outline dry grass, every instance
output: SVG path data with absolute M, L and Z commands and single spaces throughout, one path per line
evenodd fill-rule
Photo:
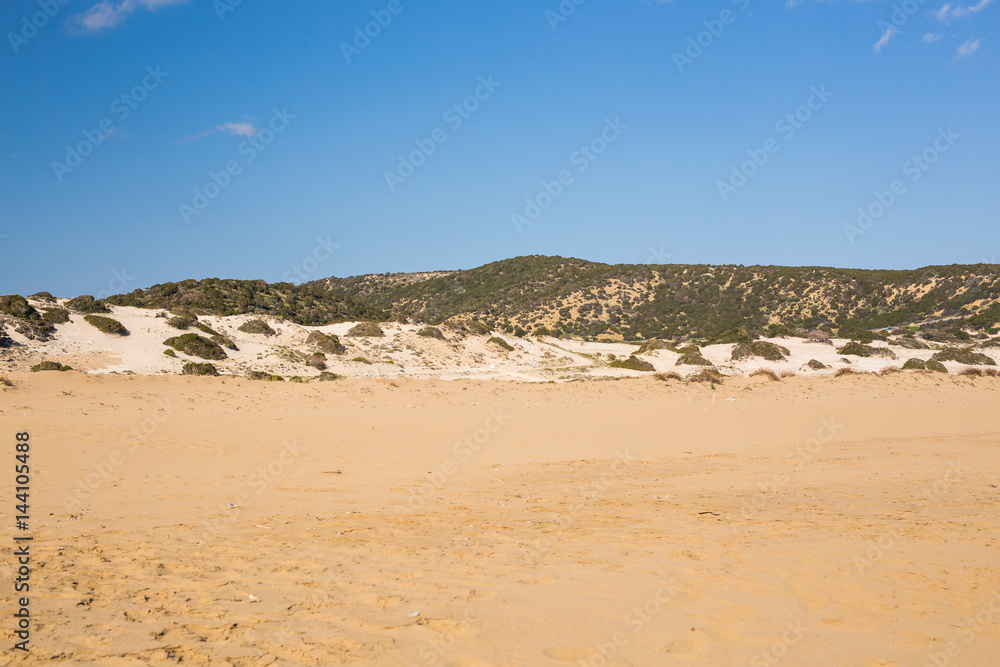
M 0 386 L 8 388 L 12 388 L 16 386 L 15 383 L 6 376 L 0 376 Z
M 835 377 L 839 377 L 847 375 L 860 375 L 860 373 L 851 368 L 844 367 L 846 368 L 841 368 L 836 371 Z
M 656 373 L 653 377 L 658 380 L 662 381 L 666 381 L 673 380 L 682 381 L 683 379 L 679 373 L 671 371 L 672 372 L 660 373 Z
M 780 373 L 780 378 L 784 379 L 787 378 L 797 377 L 797 374 L 793 371 L 789 370 L 785 370 Z
M 878 374 L 880 377 L 892 374 L 901 372 L 901 369 L 899 367 L 891 366 L 880 370 Z
M 757 370 L 750 374 L 750 377 L 760 376 L 761 377 L 765 377 L 771 381 L 780 381 L 779 375 L 772 370 L 762 368 Z
M 993 368 L 982 369 L 978 368 L 967 368 L 960 371 L 959 375 L 963 376 L 978 377 L 1000 377 L 1000 370 Z
M 716 384 L 723 384 L 724 380 L 724 376 L 716 370 L 710 369 L 705 369 L 699 373 L 690 377 L 689 380 L 693 382 L 708 382 Z

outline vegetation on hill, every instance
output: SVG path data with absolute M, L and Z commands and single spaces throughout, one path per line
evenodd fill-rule
M 654 371 L 655 367 L 650 363 L 644 360 L 642 360 L 633 355 L 627 359 L 614 361 L 609 364 L 611 368 L 617 368 L 638 371 Z
M 54 371 L 58 371 L 63 372 L 73 370 L 70 366 L 59 364 L 58 362 L 48 361 L 44 361 L 31 367 L 31 372 Z
M 314 285 L 293 285 L 289 283 L 269 284 L 260 280 L 236 280 L 211 278 L 199 281 L 193 280 L 160 284 L 144 290 L 136 290 L 128 294 L 109 297 L 106 301 L 112 305 L 173 310 L 186 310 L 194 314 L 226 316 L 244 314 L 262 314 L 280 318 L 305 326 L 320 326 L 339 322 L 361 320 L 385 321 L 388 315 L 376 308 L 361 303 L 338 291 Z
M 83 313 L 109 313 L 110 311 L 107 307 L 104 301 L 100 301 L 89 295 L 82 295 L 67 301 L 65 305 L 71 310 Z
M 779 345 L 766 341 L 752 341 L 748 342 L 740 342 L 734 348 L 731 356 L 732 360 L 737 361 L 752 358 L 760 358 L 771 361 L 783 361 L 790 353 L 789 349 Z
M 245 333 L 268 336 L 268 337 L 276 335 L 276 331 L 265 322 L 259 319 L 253 319 L 246 322 L 238 328 L 238 331 Z
M 209 360 L 219 360 L 226 359 L 227 355 L 221 346 L 216 342 L 205 338 L 197 334 L 193 333 L 167 339 L 164 344 L 190 356 L 193 356 Z
M 182 370 L 182 375 L 209 376 L 217 376 L 219 375 L 218 371 L 214 365 L 210 363 L 200 363 L 190 362 L 185 364 Z
M 941 362 L 948 361 L 952 361 L 969 365 L 983 365 L 996 366 L 995 360 L 985 354 L 975 352 L 971 349 L 967 348 L 947 348 L 936 353 L 932 356 L 932 360 Z
M 742 334 L 729 342 L 741 342 L 756 334 L 785 335 L 794 329 L 827 329 L 847 338 L 866 330 L 914 324 L 952 323 L 983 330 L 1000 322 L 1000 267 L 994 265 L 940 266 L 904 271 L 841 269 L 809 267 L 679 265 L 610 265 L 557 257 L 530 256 L 505 260 L 469 270 L 433 274 L 424 279 L 395 280 L 388 276 L 367 276 L 319 281 L 313 285 L 356 295 L 375 307 L 434 324 L 456 317 L 476 316 L 494 329 L 534 331 L 542 327 L 556 334 L 584 336 L 613 335 L 629 340 L 687 336 L 710 341 L 731 332 Z
M 86 315 L 84 318 L 85 321 L 104 333 L 111 335 L 124 336 L 129 335 L 129 332 L 121 322 L 112 318 L 99 315 Z
M 306 343 L 316 348 L 317 350 L 328 354 L 341 355 L 345 354 L 347 350 L 336 335 L 328 334 L 318 331 L 312 331 L 307 338 Z

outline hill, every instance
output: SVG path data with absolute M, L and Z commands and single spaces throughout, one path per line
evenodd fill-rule
M 826 328 L 847 335 L 874 328 L 942 324 L 985 329 L 1000 322 L 1000 265 L 937 266 L 901 271 L 804 267 L 685 265 L 610 265 L 569 258 L 532 256 L 499 261 L 475 269 L 433 274 L 406 274 L 325 279 L 311 286 L 351 295 L 381 310 L 433 323 L 473 317 L 503 330 L 518 332 L 550 331 L 555 333 L 588 336 L 604 335 L 628 339 L 683 336 L 713 338 L 738 327 L 753 331 L 781 328 Z

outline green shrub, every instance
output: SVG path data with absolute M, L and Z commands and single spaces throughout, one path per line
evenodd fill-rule
M 368 365 L 371 365 L 372 362 L 364 357 L 359 356 L 352 359 L 351 360 L 351 361 L 361 363 Z
M 72 310 L 83 313 L 109 313 L 110 311 L 103 301 L 95 300 L 94 296 L 86 295 L 82 295 L 67 301 L 65 306 Z
M 806 364 L 810 369 L 817 370 L 823 370 L 829 367 L 817 360 L 812 359 Z
M 648 353 L 660 349 L 675 350 L 677 345 L 671 342 L 657 339 L 652 339 L 641 344 L 634 354 L 638 355 Z
M 186 330 L 192 326 L 197 322 L 197 318 L 193 316 L 188 316 L 182 315 L 173 317 L 167 320 L 166 324 L 169 326 L 179 330 Z
M 182 370 L 182 375 L 207 376 L 218 376 L 219 374 L 215 366 L 209 363 L 200 363 L 190 362 L 185 364 Z
M 678 359 L 675 365 L 687 365 L 710 366 L 714 366 L 714 364 L 702 356 L 697 346 L 686 346 L 677 350 L 681 355 Z
M 28 302 L 25 298 L 18 295 L 8 295 L 4 296 L 0 296 L 0 313 L 21 319 L 32 319 L 37 316 L 37 311 Z
M 856 341 L 852 341 L 837 349 L 838 354 L 865 357 L 871 357 L 875 356 L 895 359 L 896 355 L 892 351 L 887 348 L 881 348 L 873 347 Z
M 375 322 L 363 322 L 356 325 L 348 331 L 347 336 L 350 337 L 383 337 L 384 333 L 380 327 Z
M 734 348 L 731 356 L 732 360 L 736 361 L 749 358 L 760 358 L 771 361 L 783 361 L 790 353 L 789 349 L 779 345 L 766 341 L 739 342 Z
M 320 351 L 330 354 L 339 355 L 345 354 L 347 350 L 342 344 L 337 336 L 328 334 L 318 331 L 312 331 L 307 338 L 306 343 L 313 346 Z
M 936 353 L 932 356 L 932 360 L 941 362 L 948 361 L 953 361 L 968 365 L 984 365 L 995 366 L 996 362 L 990 357 L 982 353 L 975 352 L 970 348 L 947 348 Z
M 70 321 L 70 312 L 62 308 L 51 308 L 43 311 L 42 314 L 42 319 L 49 324 L 62 324 Z
M 163 343 L 166 345 L 188 355 L 210 360 L 217 360 L 226 359 L 227 355 L 220 345 L 214 341 L 209 340 L 200 336 L 192 333 L 168 339 Z
M 610 367 L 638 371 L 651 371 L 655 370 L 654 366 L 650 363 L 644 360 L 642 360 L 633 355 L 627 359 L 623 360 L 614 361 L 610 363 Z
M 196 321 L 192 324 L 195 328 L 212 337 L 220 336 L 221 334 L 210 327 L 206 324 L 198 321 Z
M 435 338 L 444 341 L 446 339 L 442 332 L 437 328 L 433 327 L 427 327 L 417 332 L 418 336 L 430 338 Z
M 262 335 L 270 337 L 276 335 L 276 331 L 270 327 L 267 323 L 259 319 L 251 319 L 238 327 L 238 331 L 245 333 Z
M 465 325 L 471 333 L 479 335 L 487 335 L 491 333 L 490 327 L 486 324 L 482 322 L 474 320 L 469 322 Z
M 496 345 L 505 350 L 509 352 L 514 350 L 515 348 L 503 339 L 498 337 L 491 337 L 487 342 L 488 344 L 492 344 Z
M 174 350 L 170 348 L 168 348 L 163 351 L 164 355 L 174 358 L 177 356 Z
M 926 369 L 931 371 L 943 373 L 948 373 L 948 371 L 944 364 L 936 360 L 932 359 L 926 362 Z
M 112 335 L 123 336 L 129 335 L 128 330 L 118 321 L 112 318 L 96 315 L 86 315 L 84 318 L 85 321 L 104 333 Z
M 221 346 L 234 351 L 238 351 L 239 349 L 235 342 L 227 336 L 220 334 L 216 334 L 212 336 L 211 340 Z
M 926 362 L 918 358 L 910 358 L 903 364 L 902 369 L 905 370 L 922 370 L 926 369 Z
M 247 376 L 248 379 L 258 381 L 279 382 L 283 382 L 286 380 L 281 376 L 268 373 L 264 371 L 251 371 Z
M 321 382 L 329 381 L 333 381 L 337 380 L 342 377 L 333 373 L 327 372 L 323 372 L 314 379 Z
M 63 372 L 72 370 L 71 366 L 64 365 L 51 361 L 44 361 L 31 367 L 31 372 L 52 371 L 58 371 Z
M 735 343 L 740 344 L 752 342 L 756 338 L 746 328 L 738 327 L 729 330 L 723 333 L 716 338 L 712 339 L 711 344 L 728 344 Z
M 41 291 L 29 296 L 30 298 L 51 303 L 55 303 L 56 301 L 55 297 L 50 293 L 46 291 Z

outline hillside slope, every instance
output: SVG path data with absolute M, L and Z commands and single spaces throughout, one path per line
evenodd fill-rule
M 676 265 L 609 265 L 568 258 L 533 256 L 500 261 L 471 270 L 444 272 L 421 279 L 400 280 L 387 276 L 367 276 L 319 281 L 313 286 L 353 295 L 382 310 L 434 322 L 475 316 L 495 326 L 592 336 L 606 334 L 630 339 L 686 335 L 710 338 L 736 327 L 762 331 L 770 325 L 810 328 L 821 326 L 849 333 L 871 328 L 919 324 L 944 320 L 977 328 L 991 327 L 1000 321 L 1000 265 L 939 266 L 903 271 L 842 269 L 815 267 Z

